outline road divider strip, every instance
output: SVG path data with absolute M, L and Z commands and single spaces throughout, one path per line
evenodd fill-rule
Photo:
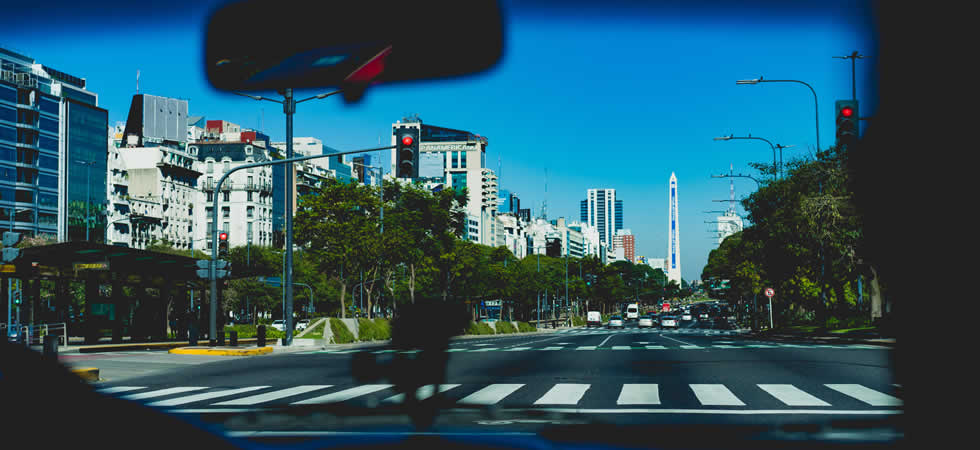
M 75 368 L 70 368 L 71 372 L 75 374 L 81 378 L 86 381 L 93 382 L 99 380 L 99 369 L 94 367 L 79 367 Z
M 174 354 L 193 355 L 207 355 L 230 356 L 251 356 L 265 354 L 273 352 L 273 347 L 267 346 L 265 347 L 241 348 L 223 348 L 201 347 L 184 347 L 172 349 L 168 352 Z

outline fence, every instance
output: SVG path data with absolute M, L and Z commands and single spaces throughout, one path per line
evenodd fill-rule
M 26 336 L 26 340 L 22 342 L 26 345 L 43 345 L 44 336 L 55 335 L 59 336 L 59 346 L 68 346 L 68 340 L 67 323 L 53 323 L 51 324 L 21 325 L 14 325 L 17 331 L 16 340 L 21 343 L 21 336 Z M 9 340 L 9 332 L 11 328 L 8 324 L 2 323 L 0 326 L 4 336 Z

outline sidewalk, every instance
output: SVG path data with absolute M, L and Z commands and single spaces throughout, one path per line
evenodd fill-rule
M 885 336 L 873 331 L 859 331 L 840 333 L 832 333 L 828 331 L 816 331 L 810 332 L 795 330 L 777 330 L 773 331 L 766 330 L 757 332 L 750 332 L 749 334 L 754 337 L 761 337 L 778 340 L 803 340 L 827 343 L 847 343 L 894 346 L 897 340 L 893 337 Z

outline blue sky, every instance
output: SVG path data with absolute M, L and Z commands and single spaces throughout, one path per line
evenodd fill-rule
M 850 62 L 831 58 L 857 50 L 869 57 L 858 62 L 858 92 L 862 117 L 873 113 L 873 81 L 867 72 L 875 66 L 873 34 L 867 26 L 846 20 L 832 6 L 830 14 L 717 15 L 712 19 L 695 21 L 633 13 L 625 16 L 595 11 L 561 14 L 505 9 L 507 19 L 505 57 L 495 69 L 483 75 L 456 80 L 388 86 L 369 91 L 362 103 L 349 106 L 334 98 L 300 104 L 295 117 L 294 136 L 315 136 L 334 148 L 349 150 L 388 142 L 391 123 L 410 113 L 418 113 L 425 123 L 468 130 L 489 137 L 488 165 L 496 170 L 500 158 L 500 187 L 517 193 L 536 215 L 545 196 L 544 173 L 547 167 L 548 216 L 578 219 L 580 202 L 588 188 L 615 188 L 624 202 L 625 224 L 636 236 L 638 256 L 666 257 L 667 183 L 672 171 L 679 181 L 682 274 L 685 279 L 697 279 L 715 242 L 707 231 L 714 215 L 701 213 L 726 207 L 711 200 L 728 198 L 728 179 L 711 179 L 734 165 L 735 172 L 756 175 L 747 163 L 772 160 L 772 151 L 763 141 L 712 141 L 713 137 L 731 134 L 759 136 L 793 148 L 784 150 L 784 160 L 811 153 L 815 146 L 813 96 L 807 88 L 793 82 L 736 87 L 735 80 L 748 78 L 799 79 L 814 85 L 820 104 L 820 140 L 824 148 L 834 142 L 833 100 L 851 98 Z M 0 37 L 0 44 L 26 53 L 46 65 L 86 79 L 113 123 L 125 120 L 139 69 L 141 93 L 189 99 L 190 113 L 264 129 L 275 141 L 284 139 L 284 118 L 280 105 L 217 92 L 208 86 L 201 67 L 204 8 L 197 6 L 163 23 L 92 26 L 62 26 L 55 30 L 26 30 Z M 736 197 L 742 197 L 756 188 L 754 181 L 736 180 Z

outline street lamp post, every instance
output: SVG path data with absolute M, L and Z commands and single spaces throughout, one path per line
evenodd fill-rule
M 754 137 L 750 135 L 743 137 L 737 137 L 733 135 L 712 138 L 716 141 L 724 141 L 741 139 L 754 140 L 760 140 L 766 142 L 771 148 L 773 152 L 773 179 L 776 179 L 777 168 L 776 159 L 776 145 L 772 144 L 769 140 L 759 137 Z
M 765 80 L 761 75 L 760 78 L 748 80 L 737 80 L 735 85 L 752 85 L 765 82 L 793 82 L 805 85 L 810 89 L 814 97 L 815 111 L 816 135 L 816 141 L 817 151 L 820 151 L 819 120 L 819 111 L 816 93 L 812 86 L 805 82 L 798 80 Z
M 293 223 L 293 208 L 292 191 L 294 187 L 294 172 L 292 167 L 286 167 L 285 211 L 286 215 L 285 226 L 284 301 L 284 312 L 292 312 L 293 294 L 293 286 L 292 282 L 293 274 L 292 266 L 293 262 L 293 237 L 292 233 Z M 293 142 L 293 117 L 297 104 L 314 99 L 322 99 L 340 93 L 341 90 L 320 94 L 297 101 L 293 98 L 293 88 L 286 88 L 278 92 L 284 97 L 282 101 L 268 98 L 235 92 L 235 94 L 251 98 L 255 100 L 265 100 L 282 104 L 286 119 L 286 160 L 294 159 Z M 211 330 L 210 341 L 214 343 L 216 304 L 216 279 L 212 275 Z M 284 324 L 286 332 L 284 345 L 291 345 L 293 337 L 292 328 L 292 314 L 284 315 Z M 213 242 L 217 242 L 217 221 L 213 231 L 214 237 Z M 215 204 L 219 196 L 215 194 Z

